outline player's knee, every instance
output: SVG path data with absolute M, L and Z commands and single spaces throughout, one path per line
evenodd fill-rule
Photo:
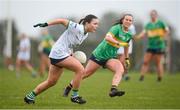
M 88 77 L 92 74 L 93 74 L 93 71 L 89 70 L 85 70 L 85 71 L 83 75 L 83 79 L 87 78 Z
M 158 69 L 159 68 L 162 68 L 164 66 L 162 65 L 164 64 L 161 63 L 157 64 Z
M 84 68 L 80 68 L 76 70 L 76 73 L 79 74 L 83 75 L 85 72 Z
M 57 80 L 47 80 L 49 86 L 54 86 L 57 82 Z
M 124 73 L 124 68 L 120 68 L 122 69 L 119 69 L 115 72 L 117 73 L 120 75 L 123 75 Z M 118 71 L 119 72 L 117 72 L 117 71 Z
M 119 62 L 117 70 L 121 73 L 123 74 L 124 72 L 124 67 L 121 62 Z
M 150 62 L 144 61 L 143 64 L 145 66 L 147 66 L 149 63 Z

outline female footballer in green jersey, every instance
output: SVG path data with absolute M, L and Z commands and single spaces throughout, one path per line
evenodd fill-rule
M 141 38 L 145 36 L 146 33 L 148 37 L 148 44 L 147 42 L 148 47 L 146 52 L 144 56 L 144 61 L 141 70 L 141 75 L 139 80 L 142 81 L 144 80 L 144 75 L 147 71 L 148 70 L 150 61 L 154 58 L 156 63 L 157 67 L 158 76 L 157 81 L 161 81 L 162 79 L 163 74 L 164 70 L 162 62 L 161 63 L 164 54 L 165 52 L 165 36 L 169 33 L 169 29 L 168 28 L 162 21 L 158 19 L 158 14 L 156 10 L 152 10 L 150 13 L 151 19 L 151 21 L 146 25 L 144 30 L 141 32 L 137 38 Z
M 44 73 L 46 70 L 47 67 L 49 70 L 50 64 L 50 60 L 48 56 L 49 56 L 51 49 L 54 43 L 53 37 L 50 35 L 47 29 L 44 29 L 40 32 L 42 33 L 41 37 L 41 41 L 38 48 L 40 56 L 40 65 L 39 70 L 39 74 L 42 78 L 44 75 Z
M 131 32 L 129 31 L 128 30 L 128 29 L 131 25 L 133 21 L 133 16 L 130 14 L 125 14 L 116 24 L 112 26 L 106 35 L 104 39 L 97 47 L 92 53 L 92 54 L 85 68 L 85 73 L 83 77 L 83 79 L 84 79 L 95 73 L 95 71 L 102 66 L 112 71 L 114 75 L 112 81 L 112 86 L 109 95 L 111 97 L 117 96 L 121 96 L 125 94 L 125 92 L 123 91 L 119 91 L 117 88 L 119 84 L 123 74 L 124 70 L 122 63 L 117 59 L 117 51 L 121 46 L 125 46 L 125 55 L 127 63 L 129 64 L 129 62 L 128 57 L 129 59 L 128 50 L 128 42 L 131 40 L 132 36 Z M 73 81 L 71 81 L 71 82 L 66 88 L 63 95 L 67 97 L 72 87 Z

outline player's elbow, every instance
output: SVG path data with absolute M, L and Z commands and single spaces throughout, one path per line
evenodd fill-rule
M 68 24 L 68 22 L 69 20 L 61 18 L 56 20 L 58 21 L 57 22 L 64 25 L 65 26 L 69 25 Z
M 105 38 L 106 41 L 111 41 L 111 37 L 108 35 L 106 35 Z

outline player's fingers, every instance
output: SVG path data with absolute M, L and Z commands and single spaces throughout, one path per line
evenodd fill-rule
M 39 26 L 39 24 L 38 24 L 34 25 L 32 26 L 35 27 Z

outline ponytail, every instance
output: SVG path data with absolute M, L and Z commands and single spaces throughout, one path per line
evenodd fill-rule
M 80 24 L 84 21 L 84 17 L 83 19 L 80 19 L 79 24 Z
M 80 19 L 79 24 L 81 24 L 85 25 L 86 22 L 90 23 L 92 20 L 92 19 L 96 19 L 98 18 L 94 15 L 90 14 L 91 15 L 88 15 L 84 18 Z

